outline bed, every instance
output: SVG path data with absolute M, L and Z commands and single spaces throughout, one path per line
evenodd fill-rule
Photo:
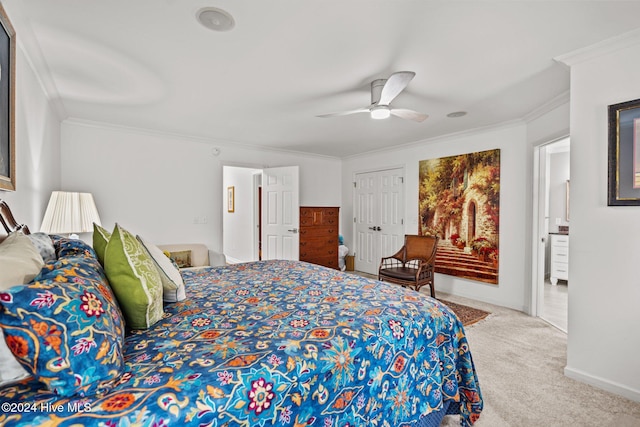
M 207 426 L 438 426 L 445 414 L 460 414 L 461 426 L 473 425 L 482 410 L 482 397 L 464 328 L 453 312 L 440 302 L 415 291 L 304 262 L 273 260 L 181 271 L 188 298 L 164 306 L 164 316 L 149 329 L 123 331 L 122 353 L 123 363 L 111 380 L 73 396 L 60 396 L 33 376 L 0 387 L 0 425 L 99 426 L 157 426 L 180 425 Z M 59 258 L 27 287 L 46 282 L 47 277 L 61 278 L 60 262 L 68 269 L 74 269 L 73 279 L 57 287 L 78 287 L 107 280 L 92 248 L 82 242 L 54 236 L 53 240 Z M 8 295 L 17 298 L 19 286 L 0 294 L 4 311 Z

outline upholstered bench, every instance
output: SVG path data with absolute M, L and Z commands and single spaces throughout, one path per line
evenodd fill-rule
M 186 252 L 190 252 L 189 261 L 190 267 L 185 268 L 197 268 L 207 266 L 222 266 L 226 265 L 226 259 L 225 255 L 209 249 L 206 245 L 198 243 L 187 243 L 185 244 L 177 244 L 157 245 L 162 251 L 166 251 L 171 253 Z

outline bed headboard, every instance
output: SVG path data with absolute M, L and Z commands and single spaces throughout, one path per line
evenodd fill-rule
M 0 222 L 4 228 L 6 235 L 14 231 L 21 231 L 25 234 L 30 234 L 30 231 L 27 225 L 17 223 L 8 205 L 5 201 L 0 200 Z M 7 236 L 0 234 L 0 241 L 4 240 Z

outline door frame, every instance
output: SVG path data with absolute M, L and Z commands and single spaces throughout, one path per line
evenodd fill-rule
M 397 165 L 393 165 L 382 167 L 370 168 L 357 170 L 352 173 L 352 204 L 353 208 L 352 217 L 352 233 L 351 240 L 354 244 L 353 252 L 352 255 L 356 255 L 358 250 L 360 249 L 357 245 L 357 232 L 356 228 L 357 214 L 357 198 L 355 185 L 357 182 L 357 175 L 361 174 L 381 172 L 385 171 L 398 169 L 402 170 L 402 176 L 404 180 L 404 184 L 402 190 L 403 203 L 402 210 L 402 216 L 404 220 L 403 229 L 405 234 L 406 232 L 407 223 L 406 208 L 407 201 L 406 194 L 406 179 L 407 171 L 406 164 L 399 164 Z
M 224 213 L 227 208 L 226 200 L 227 194 L 224 178 L 224 169 L 227 167 L 247 169 L 252 169 L 261 171 L 268 167 L 264 165 L 238 162 L 224 162 L 220 162 L 220 180 L 222 188 L 221 211 L 221 218 L 224 218 Z M 258 254 L 259 236 L 257 236 L 257 230 L 259 226 L 259 220 L 257 216 L 258 208 L 257 191 L 257 186 L 259 185 L 254 176 L 253 181 L 253 216 L 253 224 L 250 225 L 256 229 L 253 234 L 252 249 L 254 260 L 258 260 Z M 221 220 L 222 236 L 222 252 L 225 253 L 224 242 L 224 235 L 225 233 L 224 220 Z M 228 257 L 228 263 L 239 262 Z
M 548 209 L 548 196 L 546 190 L 549 173 L 547 161 L 547 148 L 554 144 L 570 138 L 569 133 L 533 146 L 532 195 L 532 245 L 531 286 L 529 314 L 534 317 L 541 317 L 543 314 L 546 256 L 547 232 L 549 226 Z

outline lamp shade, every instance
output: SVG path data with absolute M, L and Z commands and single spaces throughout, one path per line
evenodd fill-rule
M 93 231 L 93 223 L 101 225 L 100 219 L 91 193 L 86 193 L 53 191 L 41 226 L 41 231 L 49 234 L 78 233 L 90 232 Z

